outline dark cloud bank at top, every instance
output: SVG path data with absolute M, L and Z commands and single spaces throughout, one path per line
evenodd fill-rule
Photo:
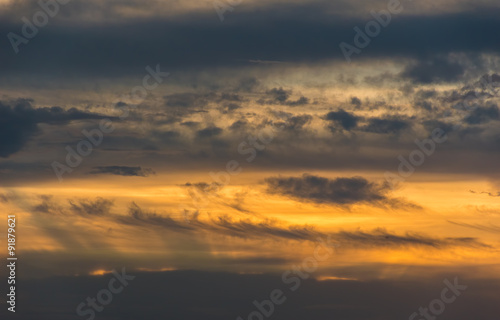
M 265 11 L 232 11 L 230 20 L 220 23 L 213 13 L 182 15 L 172 19 L 149 18 L 125 20 L 107 24 L 48 24 L 27 46 L 21 45 L 19 54 L 15 55 L 8 40 L 4 38 L 0 59 L 3 63 L 0 75 L 49 73 L 54 76 L 65 76 L 71 73 L 111 76 L 143 72 L 144 66 L 157 62 L 169 70 L 207 67 L 247 65 L 252 60 L 298 62 L 316 62 L 332 59 L 344 59 L 338 43 L 352 40 L 355 34 L 352 27 L 365 25 L 367 21 L 357 18 L 342 17 L 326 11 L 321 6 L 311 5 L 280 4 Z M 404 75 L 418 82 L 449 81 L 462 74 L 463 69 L 460 65 L 437 58 L 452 52 L 472 54 L 485 53 L 497 53 L 500 49 L 500 43 L 495 41 L 500 25 L 499 11 L 495 8 L 485 8 L 465 13 L 418 16 L 405 15 L 394 17 L 390 25 L 355 58 L 409 58 L 417 61 L 408 67 Z M 16 24 L 5 22 L 0 24 L 0 34 L 21 30 L 22 23 Z M 297 104 L 304 102 L 298 99 Z

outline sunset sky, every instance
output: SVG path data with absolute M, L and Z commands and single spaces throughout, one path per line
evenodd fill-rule
M 0 207 L 5 217 L 4 240 L 8 214 L 16 214 L 18 271 L 17 313 L 8 313 L 4 298 L 0 304 L 8 319 L 88 319 L 76 312 L 78 304 L 107 286 L 113 270 L 125 269 L 136 278 L 94 319 L 245 319 L 255 308 L 251 301 L 269 299 L 269 292 L 279 287 L 287 293 L 287 302 L 277 307 L 271 319 L 349 320 L 406 319 L 440 295 L 444 280 L 457 278 L 468 288 L 437 318 L 498 320 L 500 279 L 500 41 L 500 1 L 295 0 L 186 1 L 164 0 L 95 0 L 49 1 L 48 24 L 36 27 L 35 15 L 43 9 L 37 1 L 0 1 L 1 48 L 0 53 Z M 312 256 L 321 241 L 327 241 L 333 253 L 314 270 L 295 293 L 281 276 Z M 376 35 L 370 36 L 369 24 L 378 26 Z M 7 250 L 2 248 L 0 255 L 5 262 Z

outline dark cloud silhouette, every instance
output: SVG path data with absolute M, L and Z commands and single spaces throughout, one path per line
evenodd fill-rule
M 267 178 L 268 192 L 290 196 L 299 200 L 310 201 L 317 203 L 343 205 L 349 205 L 359 203 L 366 203 L 378 205 L 383 204 L 397 204 L 387 196 L 390 189 L 387 185 L 370 182 L 364 178 L 360 177 L 330 179 L 313 175 L 305 174 L 301 177 L 275 177 Z
M 147 177 L 150 175 L 156 173 L 152 169 L 148 168 L 143 168 L 139 166 L 135 167 L 127 166 L 98 166 L 92 168 L 94 169 L 88 173 L 91 174 L 108 174 L 126 176 L 134 176 Z
M 22 149 L 23 146 L 40 131 L 38 124 L 43 123 L 54 125 L 63 125 L 75 120 L 83 120 L 102 119 L 107 117 L 93 113 L 84 112 L 74 108 L 67 110 L 57 106 L 53 107 L 33 108 L 33 100 L 29 99 L 19 99 L 12 103 L 0 102 L 0 157 L 8 157 Z
M 354 114 L 344 111 L 346 110 L 341 109 L 338 111 L 334 111 L 330 112 L 325 116 L 326 120 L 332 121 L 336 123 L 341 125 L 343 129 L 348 130 L 350 130 L 356 127 L 358 123 L 358 116 L 357 118 Z

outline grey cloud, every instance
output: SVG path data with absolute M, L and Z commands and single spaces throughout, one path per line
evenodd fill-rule
M 390 190 L 389 186 L 368 181 L 364 178 L 360 177 L 330 179 L 313 175 L 305 174 L 301 177 L 277 177 L 267 178 L 268 192 L 292 197 L 304 201 L 309 201 L 321 204 L 348 205 L 359 203 L 367 203 L 377 205 L 398 205 L 398 201 L 391 199 L 387 196 Z

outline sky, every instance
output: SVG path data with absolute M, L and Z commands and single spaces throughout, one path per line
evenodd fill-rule
M 372 320 L 497 319 L 500 283 L 500 137 L 500 14 L 499 1 L 323 0 L 224 0 L 208 1 L 186 0 L 4 0 L 0 2 L 0 204 L 3 217 L 1 259 L 8 258 L 6 235 L 8 214 L 16 216 L 16 312 L 9 311 L 5 298 L 0 301 L 2 319 L 250 319 Z M 103 304 L 102 292 L 114 281 L 124 287 Z M 7 268 L 2 270 L 2 292 L 9 293 Z M 92 307 L 85 299 L 96 296 L 100 306 Z

